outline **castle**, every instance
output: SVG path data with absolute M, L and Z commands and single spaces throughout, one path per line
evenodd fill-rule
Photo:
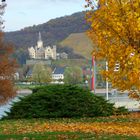
M 41 37 L 41 33 L 39 31 L 39 37 L 37 43 L 37 44 L 34 49 L 33 45 L 32 47 L 28 48 L 30 59 L 44 59 L 49 60 L 47 59 L 52 59 L 56 60 L 57 55 L 56 50 L 56 46 L 51 47 L 49 46 L 44 47 L 43 42 Z

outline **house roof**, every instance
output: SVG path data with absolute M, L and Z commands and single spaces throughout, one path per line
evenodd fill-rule
M 64 67 L 56 67 L 53 72 L 53 74 L 64 74 Z
M 32 75 L 32 71 L 34 70 L 30 69 L 29 69 L 26 76 L 31 76 Z

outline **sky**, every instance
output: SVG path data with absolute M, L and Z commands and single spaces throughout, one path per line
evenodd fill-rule
M 85 3 L 85 0 L 8 0 L 6 1 L 7 5 L 3 18 L 5 21 L 4 26 L 5 24 L 5 28 L 4 31 L 14 31 L 22 29 L 29 26 L 36 25 L 46 22 L 57 17 L 65 16 L 66 15 L 70 15 L 73 13 L 86 10 L 84 7 Z

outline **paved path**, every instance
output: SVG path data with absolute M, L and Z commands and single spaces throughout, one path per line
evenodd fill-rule
M 114 103 L 116 107 L 124 106 L 131 111 L 140 111 L 140 101 L 137 101 L 133 99 L 131 99 L 128 97 L 128 93 L 127 91 L 120 94 L 119 92 L 113 89 L 111 90 L 109 90 L 109 95 L 108 93 L 109 98 L 109 102 Z M 106 89 L 96 89 L 96 95 L 103 96 L 105 99 L 106 97 Z
M 27 95 L 32 94 L 32 90 L 26 89 L 20 89 L 22 90 L 17 90 L 17 94 L 20 95 Z

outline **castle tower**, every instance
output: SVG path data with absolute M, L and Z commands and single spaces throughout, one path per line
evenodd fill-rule
M 30 58 L 33 59 L 37 58 L 36 57 L 36 53 L 34 48 L 33 47 L 29 47 L 31 48 L 28 48 Z
M 43 43 L 40 31 L 39 33 L 39 36 L 37 44 L 37 49 L 43 48 Z
M 53 59 L 56 60 L 56 54 L 57 56 L 56 51 L 56 45 L 54 45 L 52 51 L 53 49 Z
M 37 40 L 42 41 L 41 33 L 39 31 L 39 39 Z

